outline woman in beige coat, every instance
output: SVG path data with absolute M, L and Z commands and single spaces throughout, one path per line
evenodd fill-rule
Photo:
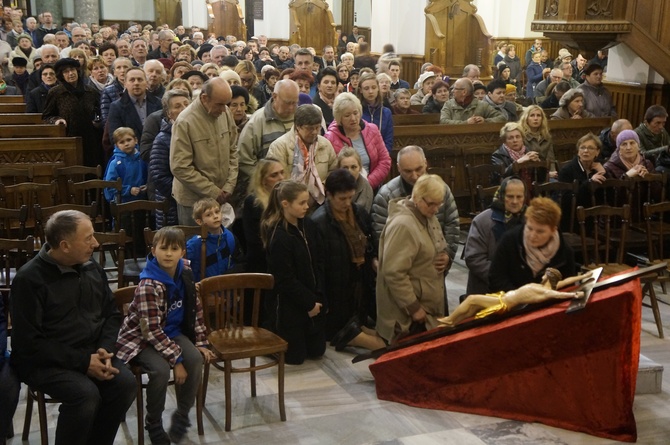
M 438 175 L 423 175 L 414 185 L 411 198 L 400 198 L 390 202 L 388 219 L 380 237 L 378 270 L 376 290 L 377 294 L 377 311 L 376 332 L 350 323 L 334 337 L 336 348 L 341 349 L 346 345 L 364 347 L 373 350 L 384 346 L 400 334 L 407 333 L 411 330 L 432 329 L 439 325 L 437 319 L 445 315 L 445 291 L 444 272 L 448 264 L 447 245 L 439 223 L 435 215 L 443 202 L 446 189 L 444 181 Z

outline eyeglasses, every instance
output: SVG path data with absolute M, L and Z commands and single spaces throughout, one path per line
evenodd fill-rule
M 430 202 L 425 199 L 426 198 L 421 198 L 425 205 L 430 208 L 438 208 L 441 206 L 442 202 Z

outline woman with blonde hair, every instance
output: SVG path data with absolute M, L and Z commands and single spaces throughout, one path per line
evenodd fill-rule
M 214 63 L 206 63 L 200 67 L 200 72 L 204 73 L 210 79 L 219 75 L 219 67 Z
M 247 60 L 241 60 L 237 65 L 234 70 L 239 76 L 241 81 L 241 85 L 248 90 L 249 94 L 253 94 L 254 89 L 258 82 L 256 71 L 255 67 L 251 61 Z
M 79 62 L 81 67 L 80 71 L 83 78 L 87 78 L 90 74 L 88 67 L 88 57 L 85 51 L 81 49 L 75 48 L 70 51 L 69 57 L 74 59 Z
M 550 161 L 550 176 L 553 178 L 557 177 L 556 160 L 553 147 L 552 139 L 548 124 L 548 120 L 542 108 L 537 105 L 531 105 L 524 110 L 520 117 L 519 122 L 525 134 L 524 142 L 527 149 L 538 153 L 541 161 Z

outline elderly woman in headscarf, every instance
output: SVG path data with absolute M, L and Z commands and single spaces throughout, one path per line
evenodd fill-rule
M 524 203 L 526 191 L 524 183 L 519 177 L 511 176 L 503 180 L 494 197 L 493 202 L 489 208 L 479 214 L 473 219 L 464 249 L 464 258 L 469 270 L 466 294 L 484 294 L 493 290 L 489 288 L 489 270 L 498 244 L 504 233 L 513 228 L 523 223 L 523 217 L 526 207 Z
M 58 60 L 54 66 L 56 76 L 60 83 L 49 91 L 42 117 L 46 123 L 64 125 L 67 137 L 81 137 L 82 139 L 84 165 L 94 167 L 98 165 L 104 165 L 103 160 L 102 137 L 100 99 L 100 93 L 94 88 L 85 84 L 81 72 L 80 62 L 70 57 Z

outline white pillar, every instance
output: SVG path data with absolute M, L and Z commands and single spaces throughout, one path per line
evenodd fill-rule
M 496 0 L 474 0 L 473 3 L 477 8 L 477 14 L 481 16 L 486 26 L 487 30 L 492 36 L 497 37 L 527 38 L 532 37 L 541 37 L 542 33 L 534 32 L 530 30 L 530 25 L 534 18 L 536 1 L 534 0 L 508 0 L 504 1 Z
M 288 6 L 289 0 L 263 0 L 264 4 L 264 16 L 263 20 L 254 20 L 254 31 L 255 35 L 266 35 L 270 39 L 288 40 L 290 36 L 290 18 Z
M 186 27 L 197 26 L 204 29 L 209 28 L 206 0 L 182 0 L 182 24 Z
M 393 44 L 397 54 L 423 54 L 425 43 L 425 21 L 424 8 L 427 3 L 414 0 L 372 0 L 372 8 L 374 12 L 371 16 L 371 51 L 376 52 L 381 52 L 384 45 L 388 43 Z

